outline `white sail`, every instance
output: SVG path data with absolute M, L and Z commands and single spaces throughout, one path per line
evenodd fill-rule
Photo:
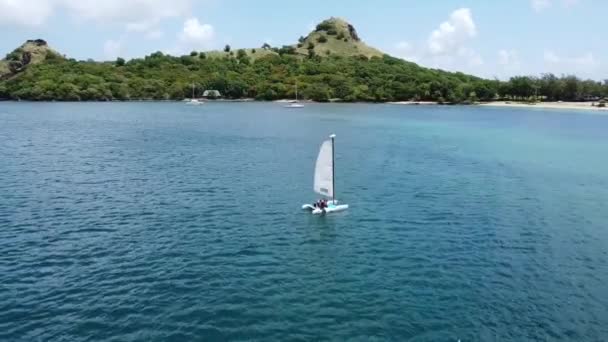
M 323 141 L 316 163 L 314 182 L 314 191 L 322 195 L 329 197 L 333 197 L 333 149 L 331 140 Z

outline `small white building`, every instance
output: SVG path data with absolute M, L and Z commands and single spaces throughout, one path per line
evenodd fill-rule
M 219 98 L 221 97 L 221 93 L 217 90 L 205 90 L 203 94 L 203 97 L 206 98 Z

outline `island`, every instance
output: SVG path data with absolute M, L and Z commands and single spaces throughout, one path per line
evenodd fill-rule
M 608 81 L 583 80 L 571 75 L 558 77 L 552 74 L 544 74 L 539 77 L 527 76 L 516 76 L 506 81 L 482 78 L 462 73 L 426 68 L 415 63 L 391 56 L 363 43 L 354 26 L 343 19 L 331 18 L 320 23 L 305 37 L 300 37 L 295 44 L 277 47 L 266 44 L 260 47 L 234 49 L 227 44 L 222 51 L 193 51 L 188 55 L 174 56 L 156 52 L 144 57 L 127 60 L 121 58 L 111 61 L 76 60 L 63 55 L 51 48 L 44 39 L 29 40 L 6 56 L 0 63 L 0 99 L 39 101 L 87 101 L 180 100 L 199 96 L 210 90 L 226 99 L 250 99 L 269 101 L 293 98 L 296 83 L 301 99 L 322 102 L 388 102 L 400 104 L 465 104 L 488 103 L 495 105 L 530 105 L 548 103 L 555 107 L 565 103 L 578 103 L 572 108 L 605 109 L 608 95 Z

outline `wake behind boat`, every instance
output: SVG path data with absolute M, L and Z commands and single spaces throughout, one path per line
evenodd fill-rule
M 335 156 L 334 150 L 335 144 L 335 135 L 332 134 L 329 140 L 324 141 L 321 146 L 319 154 L 316 163 L 314 179 L 314 191 L 319 194 L 327 198 L 331 198 L 331 200 L 323 199 L 313 204 L 304 204 L 302 207 L 303 210 L 309 210 L 313 214 L 318 215 L 327 213 L 338 212 L 346 210 L 350 207 L 346 204 L 339 204 L 335 196 L 335 162 L 334 164 Z

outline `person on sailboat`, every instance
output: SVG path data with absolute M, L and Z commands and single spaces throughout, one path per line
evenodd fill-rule
M 313 206 L 313 207 L 321 209 L 324 209 L 326 206 L 325 202 L 324 204 L 324 199 L 320 199 L 314 203 Z

